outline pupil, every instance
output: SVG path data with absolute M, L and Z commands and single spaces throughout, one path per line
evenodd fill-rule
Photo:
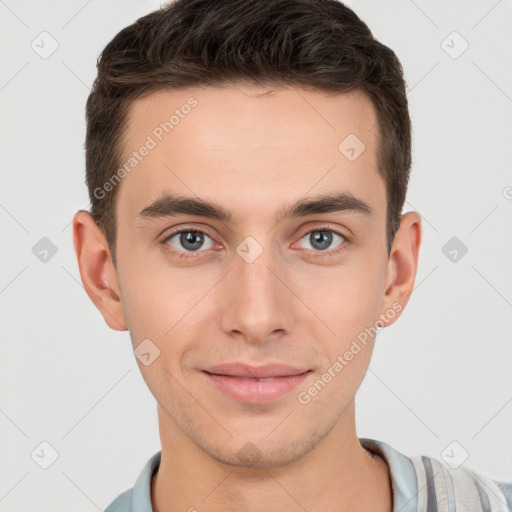
M 202 236 L 200 232 L 189 231 L 191 232 L 182 233 L 180 239 L 180 243 L 186 248 L 193 251 L 199 249 L 202 244 Z
M 330 245 L 332 237 L 331 233 L 329 233 L 325 231 L 318 231 L 311 235 L 313 241 L 316 243 L 318 242 L 320 245 L 319 249 L 325 249 Z M 314 242 L 312 245 L 315 246 Z

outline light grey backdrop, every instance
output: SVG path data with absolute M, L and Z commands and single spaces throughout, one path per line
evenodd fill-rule
M 160 448 L 155 403 L 139 372 L 127 332 L 110 331 L 82 288 L 72 244 L 71 218 L 76 210 L 89 207 L 84 179 L 85 102 L 95 75 L 95 62 L 102 48 L 119 30 L 160 5 L 155 1 L 55 0 L 51 2 L 0 0 L 0 142 L 0 218 L 2 243 L 0 277 L 1 350 L 0 355 L 0 512 L 103 510 L 112 499 L 132 485 L 148 458 Z M 406 454 L 425 454 L 483 471 L 495 478 L 512 480 L 512 349 L 510 328 L 512 316 L 512 58 L 512 0 L 488 1 L 353 0 L 347 3 L 367 22 L 377 38 L 395 50 L 405 68 L 414 132 L 414 164 L 405 212 L 414 209 L 422 215 L 424 232 L 415 291 L 400 321 L 380 333 L 369 372 L 357 395 L 358 436 L 381 439 Z

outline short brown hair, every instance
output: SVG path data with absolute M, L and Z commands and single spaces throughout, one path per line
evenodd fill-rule
M 344 92 L 354 89 L 363 90 L 373 102 L 378 118 L 378 171 L 386 184 L 387 198 L 387 224 L 386 231 L 388 255 L 400 220 L 408 186 L 411 162 L 411 128 L 402 66 L 393 51 L 375 39 L 367 26 L 350 8 L 335 0 L 176 0 L 141 18 L 121 31 L 107 44 L 97 62 L 98 74 L 86 103 L 86 178 L 91 204 L 91 214 L 106 236 L 114 264 L 116 235 L 115 200 L 118 186 L 98 198 L 96 192 L 115 174 L 121 164 L 121 143 L 131 102 L 156 91 L 194 86 L 213 86 L 239 82 L 278 86 L 300 86 L 306 89 Z

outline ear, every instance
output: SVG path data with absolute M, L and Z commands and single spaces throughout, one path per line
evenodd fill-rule
M 408 212 L 402 216 L 400 226 L 396 233 L 391 249 L 386 274 L 385 292 L 381 308 L 380 323 L 384 327 L 393 324 L 399 317 L 406 305 L 411 295 L 414 285 L 418 264 L 419 250 L 421 243 L 422 232 L 420 215 L 416 212 Z
M 120 291 L 115 268 L 113 264 L 107 241 L 102 231 L 88 212 L 81 210 L 75 214 L 73 221 L 73 241 L 81 278 L 86 292 L 91 300 L 99 310 L 108 326 L 119 331 L 128 330 L 120 297 Z

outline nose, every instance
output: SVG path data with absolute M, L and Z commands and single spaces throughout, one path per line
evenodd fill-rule
M 266 249 L 253 261 L 245 257 L 243 251 L 234 255 L 232 269 L 227 276 L 220 307 L 221 320 L 220 322 L 222 330 L 232 336 L 244 337 L 249 343 L 258 344 L 268 342 L 279 334 L 290 333 L 293 328 L 295 300 L 294 296 L 287 283 L 290 279 L 283 263 L 278 262 L 270 249 Z

